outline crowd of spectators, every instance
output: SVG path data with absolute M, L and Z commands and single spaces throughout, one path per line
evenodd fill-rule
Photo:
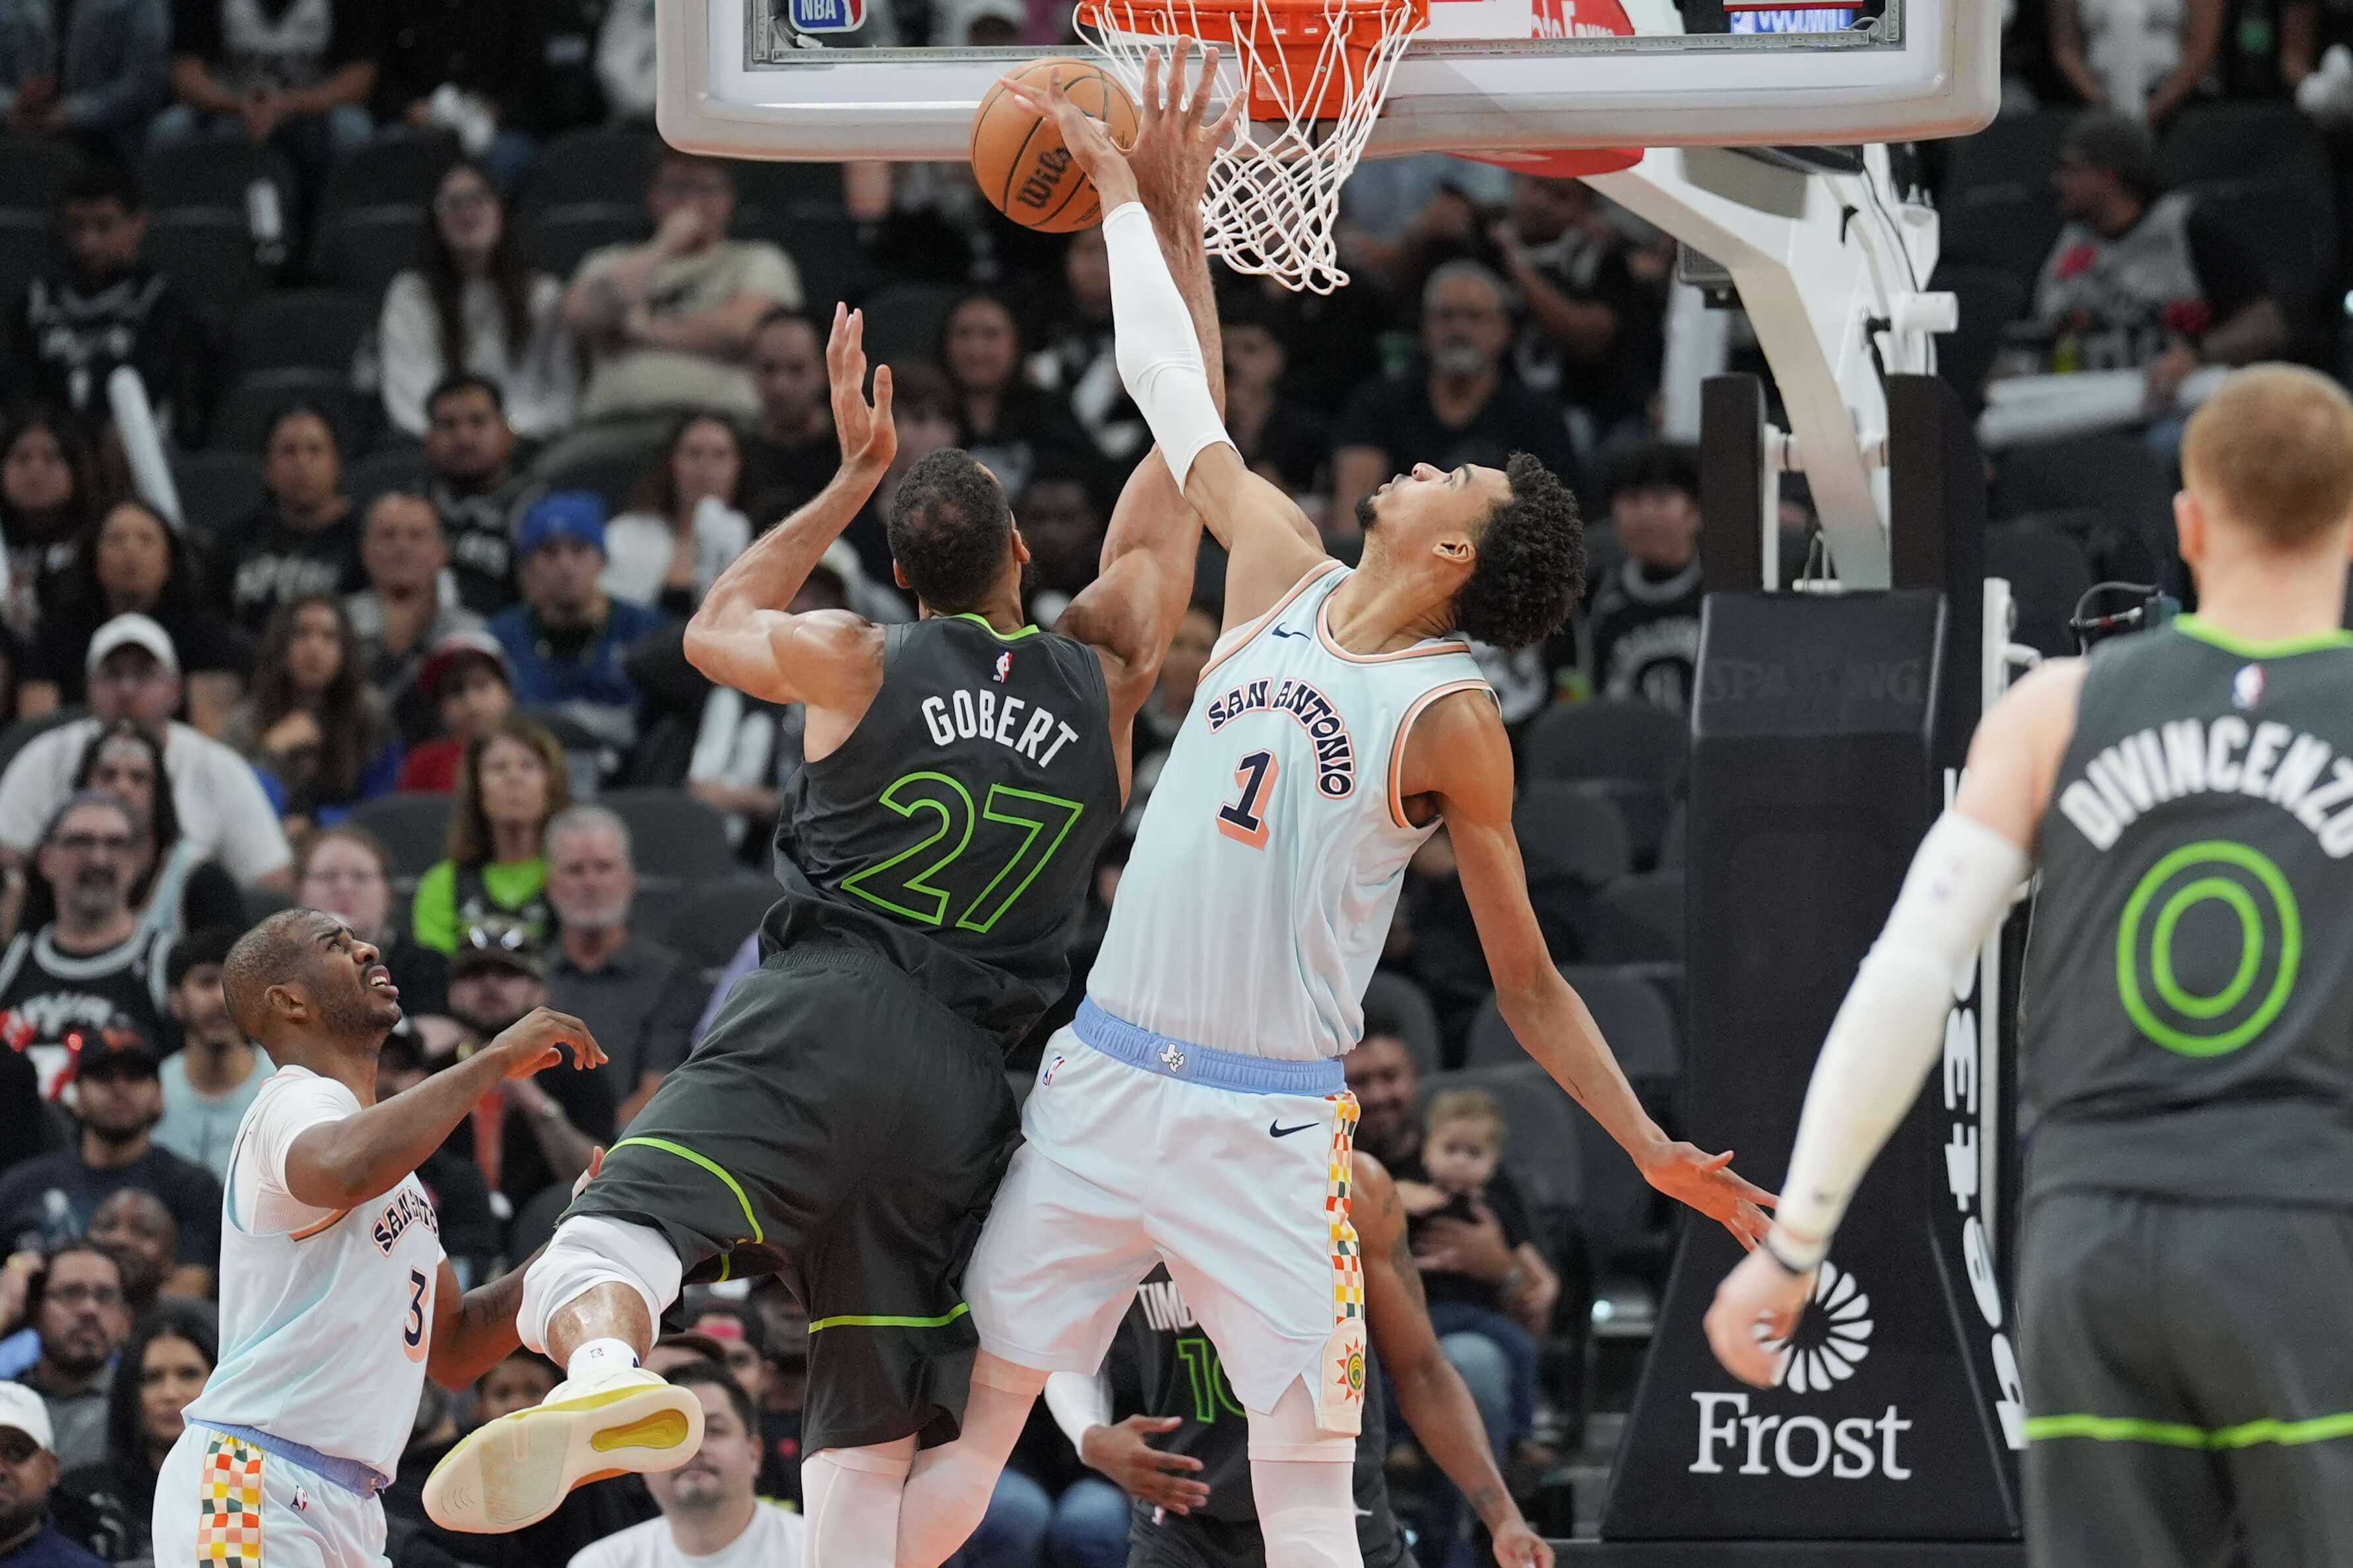
M 681 626 L 730 560 L 824 485 L 836 465 L 822 349 L 836 300 L 869 306 L 868 341 L 895 372 L 899 458 L 795 602 L 903 620 L 881 522 L 902 475 L 929 451 L 962 445 L 1004 479 L 1032 555 L 1027 608 L 1045 626 L 1092 578 L 1113 500 L 1149 440 L 1113 363 L 1108 262 L 1099 232 L 1041 237 L 997 220 L 957 165 L 764 169 L 668 153 L 650 138 L 652 0 L 0 0 L 0 155 L 48 140 L 74 154 L 47 197 L 54 249 L 0 311 L 0 1460 L 18 1504 L 0 1513 L 0 1563 L 52 1538 L 119 1563 L 141 1558 L 155 1467 L 212 1364 L 220 1182 L 237 1121 L 272 1067 L 228 1019 L 218 976 L 237 933 L 288 899 L 334 912 L 385 952 L 409 1017 L 385 1047 L 382 1089 L 407 1088 L 543 1002 L 588 1019 L 610 1063 L 505 1085 L 426 1165 L 447 1248 L 470 1281 L 544 1240 L 573 1180 L 682 1059 L 751 953 L 775 816 L 801 763 L 799 713 L 711 687 L 683 661 Z M 1344 557 L 1361 546 L 1364 501 L 1394 471 L 1536 453 L 1578 489 L 1590 527 L 1588 595 L 1559 637 L 1514 656 L 1481 649 L 1544 805 L 1606 816 L 1615 859 L 1529 859 L 1557 959 L 1675 1001 L 1681 922 L 1634 918 L 1681 889 L 1677 764 L 1580 760 L 1572 734 L 1675 731 L 1694 698 L 1702 594 L 1698 458 L 1667 376 L 1683 307 L 1669 239 L 1582 184 L 1434 156 L 1365 165 L 1342 208 L 1348 287 L 1326 298 L 1220 277 L 1229 425 L 1250 466 L 1291 492 Z M 1978 143 L 1924 150 L 1928 179 L 1949 174 L 1946 251 L 2000 328 L 1947 371 L 2012 447 L 2050 431 L 2127 430 L 2158 466 L 2207 366 L 2336 352 L 2334 219 L 2353 159 L 2353 6 L 2021 0 L 2008 31 L 2006 117 Z M 1620 1272 L 1658 1280 L 1663 1214 L 1607 1223 L 1513 1142 L 1527 1084 L 1482 1048 L 1488 983 L 1442 834 L 1414 859 L 1351 1073 L 1363 1141 L 1410 1196 L 1441 1339 L 1519 1481 L 1574 1425 L 1587 1303 Z M 519 1353 L 455 1399 L 429 1390 L 392 1506 L 397 1565 L 791 1562 L 807 1322 L 787 1290 L 769 1282 L 688 1300 L 657 1361 L 705 1403 L 704 1450 L 672 1477 L 598 1483 L 517 1538 L 448 1538 L 424 1520 L 416 1487 L 460 1429 L 543 1394 L 556 1369 Z M 2276 135 L 2308 121 L 2327 263 L 2299 275 L 2169 148 L 2182 125 L 2245 105 Z M 1122 1562 L 1119 1508 L 1046 1428 L 1033 1434 L 965 1560 L 974 1568 Z M 1205 541 L 1196 600 L 1138 724 L 1131 833 L 1198 685 L 1220 621 L 1222 554 Z M 878 5 L 875 39 L 1055 42 L 1052 5 Z M 169 178 L 195 142 L 239 174 L 227 259 L 206 264 Z M 1073 951 L 1073 993 L 1011 1064 L 1019 1074 L 1078 994 L 1126 860 L 1124 835 L 1107 847 Z M 171 488 L 131 464 L 107 386 L 127 366 L 170 452 Z M 1427 1541 L 1452 1543 L 1461 1510 L 1426 1466 L 1399 1488 Z M 1785 576 L 1820 564 L 1799 484 L 1784 490 Z M 2007 201 L 2033 209 L 2022 247 L 1995 244 Z M 1972 147 L 2021 153 L 1983 181 Z M 686 826 L 711 863 L 677 858 Z

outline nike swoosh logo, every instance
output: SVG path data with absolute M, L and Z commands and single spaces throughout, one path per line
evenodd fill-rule
M 1301 638 L 1308 636 L 1307 632 L 1293 630 L 1282 626 L 1272 627 L 1272 635 L 1279 637 Z
M 1270 1136 L 1276 1138 L 1281 1138 L 1321 1125 L 1319 1121 L 1312 1121 L 1286 1128 L 1280 1125 L 1278 1121 L 1271 1121 L 1269 1129 Z

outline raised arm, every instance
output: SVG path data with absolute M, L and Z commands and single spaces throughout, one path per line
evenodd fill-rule
M 881 683 L 884 630 L 847 610 L 791 613 L 789 605 L 825 552 L 862 509 L 896 452 L 889 366 L 875 370 L 873 403 L 866 401 L 861 314 L 838 306 L 827 352 L 834 416 L 844 462 L 826 489 L 748 548 L 715 581 L 685 630 L 684 649 L 691 663 L 713 680 L 769 702 L 806 704 L 812 711 L 856 721 Z
M 1463 690 L 1433 702 L 1409 731 L 1398 789 L 1399 799 L 1420 797 L 1445 817 L 1464 893 L 1490 969 L 1501 1014 L 1522 1046 L 1628 1152 L 1651 1185 L 1719 1221 L 1746 1246 L 1754 1246 L 1767 1229 L 1760 1205 L 1774 1199 L 1729 1171 L 1730 1152 L 1712 1155 L 1668 1137 L 1643 1110 L 1586 1005 L 1552 963 L 1527 894 L 1525 870 L 1512 825 L 1513 766 L 1509 740 L 1492 699 L 1482 690 Z
M 1111 268 L 1117 359 L 1124 383 L 1146 419 L 1166 465 L 1194 509 L 1229 552 L 1226 615 L 1228 627 L 1257 618 L 1324 557 L 1312 523 L 1282 490 L 1249 470 L 1223 426 L 1187 302 L 1171 275 L 1153 223 L 1141 200 L 1138 177 L 1100 123 L 1071 104 L 1058 79 L 1044 99 L 1011 84 L 1008 87 L 1034 109 L 1054 116 L 1067 144 L 1095 183 L 1106 215 L 1103 226 Z
M 1882 934 L 1865 958 L 1831 1026 L 1814 1068 L 1788 1172 L 1782 1211 L 1764 1244 L 1724 1280 L 1704 1322 L 1710 1342 L 1727 1371 L 1757 1387 L 1771 1384 L 1778 1356 L 1754 1337 L 1761 1322 L 1776 1340 L 1786 1338 L 1857 1184 L 1910 1106 L 1940 1052 L 1957 982 L 2006 915 L 2030 869 L 2031 846 L 2073 728 L 2084 662 L 2068 658 L 2043 664 L 2003 698 L 1981 720 L 1955 803 L 1925 836 Z

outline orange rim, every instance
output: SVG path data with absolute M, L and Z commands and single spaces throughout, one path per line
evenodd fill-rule
M 1409 36 L 1427 26 L 1429 0 L 1379 0 L 1376 3 L 1336 5 L 1331 0 L 1082 0 L 1076 10 L 1082 26 L 1098 34 L 1113 32 L 1162 38 L 1189 37 L 1216 45 L 1230 58 L 1238 56 L 1248 76 L 1248 111 L 1253 121 L 1338 119 L 1344 106 L 1377 68 L 1380 47 L 1401 28 Z M 1335 30 L 1345 69 L 1326 68 Z M 1315 94 L 1312 107 L 1293 100 L 1311 90 Z

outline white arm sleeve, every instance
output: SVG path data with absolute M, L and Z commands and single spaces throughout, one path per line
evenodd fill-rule
M 1085 1433 L 1093 1426 L 1112 1425 L 1108 1382 L 1100 1374 L 1090 1376 L 1060 1371 L 1050 1375 L 1044 1394 L 1048 1408 L 1075 1452 L 1081 1450 Z
M 1217 412 L 1191 315 L 1167 266 L 1147 213 L 1140 203 L 1129 202 L 1109 213 L 1103 225 L 1111 271 L 1117 365 L 1127 390 L 1142 413 L 1180 490 L 1195 458 L 1206 447 L 1231 441 Z
M 1771 1237 L 1773 1252 L 1788 1267 L 1809 1268 L 1820 1261 L 1862 1173 L 1910 1107 L 1942 1047 L 1944 1025 L 1962 978 L 2008 910 L 2031 867 L 2025 852 L 1994 829 L 1947 809 L 1923 840 L 1881 936 L 1866 956 L 1827 1037 L 1812 1077 Z

